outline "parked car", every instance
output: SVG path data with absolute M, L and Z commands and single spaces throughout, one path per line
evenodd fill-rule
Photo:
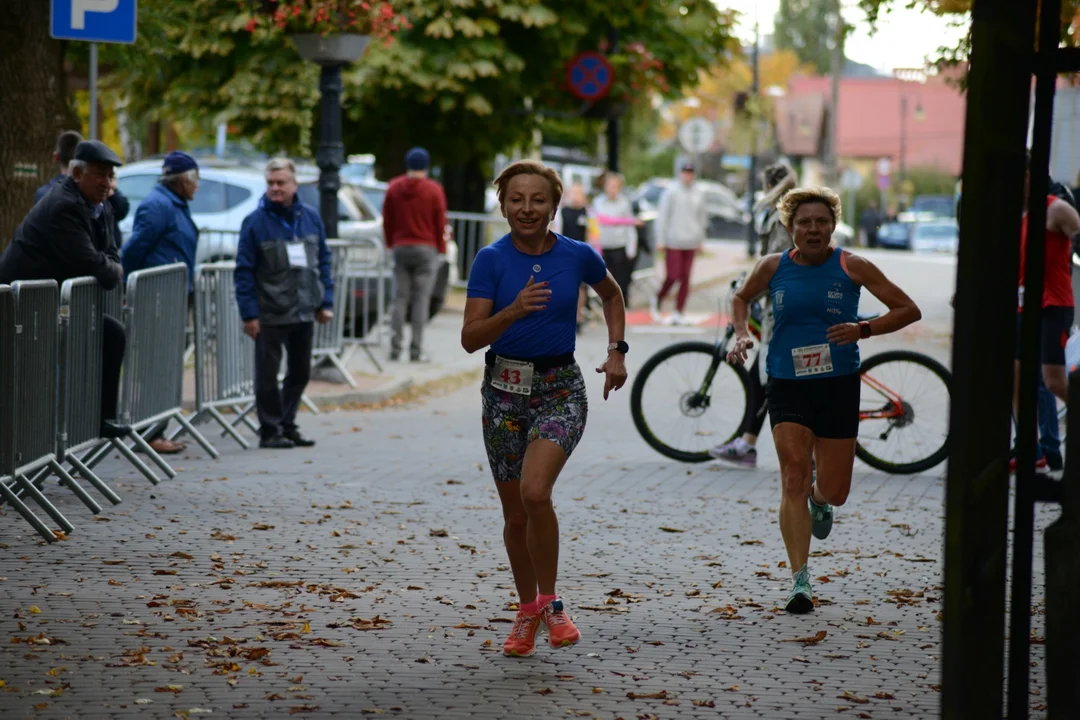
M 238 235 L 243 219 L 257 208 L 258 203 L 265 191 L 265 178 L 261 169 L 250 166 L 233 164 L 221 166 L 208 165 L 204 162 L 200 169 L 200 187 L 190 205 L 193 220 L 201 232 L 196 257 L 196 263 L 235 258 Z M 375 238 L 382 242 L 382 226 L 381 215 L 362 194 L 349 185 L 343 185 L 338 194 L 339 236 L 344 239 Z M 118 187 L 129 199 L 132 209 L 120 225 L 125 241 L 132 230 L 136 208 L 149 193 L 160 177 L 160 160 L 136 162 L 117 169 Z M 318 176 L 298 168 L 299 197 L 303 202 L 319 208 Z
M 959 238 L 958 226 L 955 220 L 950 221 L 937 221 L 916 223 L 911 230 L 911 249 L 915 252 L 933 252 L 954 253 L 958 250 Z
M 879 229 L 877 237 L 878 244 L 882 247 L 886 248 L 907 250 L 911 248 L 911 225 L 907 223 L 893 222 L 883 224 Z

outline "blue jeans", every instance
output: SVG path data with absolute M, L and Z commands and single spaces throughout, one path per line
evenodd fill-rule
M 1040 455 L 1044 457 L 1054 457 L 1061 458 L 1061 445 L 1057 406 L 1057 399 L 1048 389 L 1045 384 L 1041 372 L 1038 377 L 1037 416 L 1038 420 L 1039 442 Z

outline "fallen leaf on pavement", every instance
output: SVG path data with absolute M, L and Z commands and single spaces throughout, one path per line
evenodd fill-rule
M 290 707 L 289 714 L 291 715 L 303 713 L 310 713 L 315 712 L 319 710 L 319 705 L 310 706 L 306 705 L 301 706 L 294 706 Z
M 191 560 L 194 559 L 194 556 L 185 552 L 179 551 L 173 553 L 168 557 Z
M 715 708 L 715 702 L 709 698 L 704 700 L 693 700 L 692 703 L 695 706 L 700 707 Z
M 254 583 L 249 583 L 248 587 L 278 588 L 293 587 L 297 587 L 303 585 L 303 580 L 266 580 Z
M 153 571 L 153 575 L 158 576 L 168 576 L 177 575 L 179 571 L 173 570 L 158 569 Z
M 338 647 L 343 646 L 343 643 L 338 641 L 327 639 L 318 638 L 310 641 L 312 645 L 315 645 L 325 647 Z
M 638 693 L 631 691 L 627 693 L 627 697 L 631 699 L 666 699 L 669 697 L 666 689 L 651 693 Z
M 740 685 L 736 684 L 734 684 L 724 689 L 727 691 L 732 692 L 738 692 L 740 689 Z
M 659 529 L 664 532 L 673 533 L 682 533 L 686 531 L 684 530 L 666 526 L 661 526 Z
M 429 536 L 434 537 L 448 537 L 448 531 L 444 529 L 433 529 L 429 531 Z
M 146 705 L 154 703 L 150 698 L 137 698 L 134 702 L 138 705 Z
M 815 645 L 819 643 L 827 637 L 827 631 L 821 630 L 811 636 L 789 639 L 782 639 L 781 642 L 796 642 L 801 643 L 805 646 Z
M 127 561 L 124 559 L 105 559 L 101 562 L 106 565 L 121 565 L 126 564 Z
M 166 692 L 170 692 L 176 694 L 180 693 L 183 689 L 183 685 L 177 685 L 171 684 L 169 685 L 155 688 L 155 692 L 163 693 Z
M 546 688 L 541 688 L 533 692 L 536 694 L 547 695 L 554 693 L 552 689 L 544 687 Z
M 234 541 L 237 539 L 235 536 L 218 531 L 214 531 L 211 535 L 211 538 L 225 541 L 230 542 Z
M 257 523 L 252 526 L 252 530 L 257 530 L 261 531 L 272 530 L 276 526 L 263 523 Z
M 869 699 L 861 697 L 850 691 L 845 691 L 842 695 L 837 697 L 859 704 L 864 704 L 869 703 Z
M 748 540 L 740 542 L 740 545 L 746 546 L 753 545 L 764 545 L 763 541 L 759 540 Z
M 877 699 L 889 700 L 896 699 L 893 693 L 886 692 L 882 691 L 879 691 L 874 693 L 873 697 Z
M 41 614 L 42 612 L 40 608 L 34 605 L 30 605 L 32 606 L 29 606 L 29 612 L 32 614 Z

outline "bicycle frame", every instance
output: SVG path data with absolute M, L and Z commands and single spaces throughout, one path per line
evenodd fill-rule
M 900 395 L 872 377 L 862 374 L 861 381 L 883 395 L 888 401 L 888 406 L 876 411 L 859 411 L 859 421 L 871 419 L 893 419 L 904 415 L 903 401 Z

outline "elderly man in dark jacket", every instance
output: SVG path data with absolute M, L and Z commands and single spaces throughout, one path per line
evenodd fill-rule
M 0 283 L 9 283 L 19 280 L 52 279 L 61 284 L 68 279 L 85 276 L 95 276 L 104 288 L 112 289 L 121 282 L 123 274 L 116 241 L 113 236 L 115 223 L 108 202 L 116 167 L 122 165 L 120 158 L 101 141 L 84 141 L 76 147 L 71 174 L 50 191 L 31 210 L 17 229 L 13 241 L 0 259 Z M 126 341 L 124 328 L 116 319 L 105 317 L 102 336 L 103 350 L 101 415 L 101 436 L 107 438 L 122 437 L 130 433 L 130 427 L 116 424 L 120 372 Z
M 53 157 L 61 172 L 37 189 L 34 196 L 34 204 L 39 203 L 53 187 L 64 180 L 70 173 L 71 162 L 74 158 L 74 153 L 79 143 L 83 142 L 83 138 L 77 131 L 65 131 L 58 138 Z M 119 223 L 126 218 L 130 208 L 129 200 L 116 188 L 115 179 L 112 184 L 112 191 L 108 199 L 114 220 L 114 235 L 117 245 L 121 245 L 121 234 L 119 228 Z
M 334 283 L 331 271 L 331 258 L 323 224 L 317 211 L 297 200 L 296 166 L 286 158 L 274 158 L 266 166 L 267 191 L 256 210 L 243 220 L 239 238 L 235 275 L 236 296 L 245 332 L 256 342 L 255 383 L 256 408 L 260 424 L 260 448 L 311 447 L 315 442 L 301 434 L 296 425 L 296 417 L 304 390 L 310 378 L 314 322 L 327 323 L 332 317 Z M 281 365 L 283 344 L 287 353 L 287 374 L 280 389 L 277 377 Z

